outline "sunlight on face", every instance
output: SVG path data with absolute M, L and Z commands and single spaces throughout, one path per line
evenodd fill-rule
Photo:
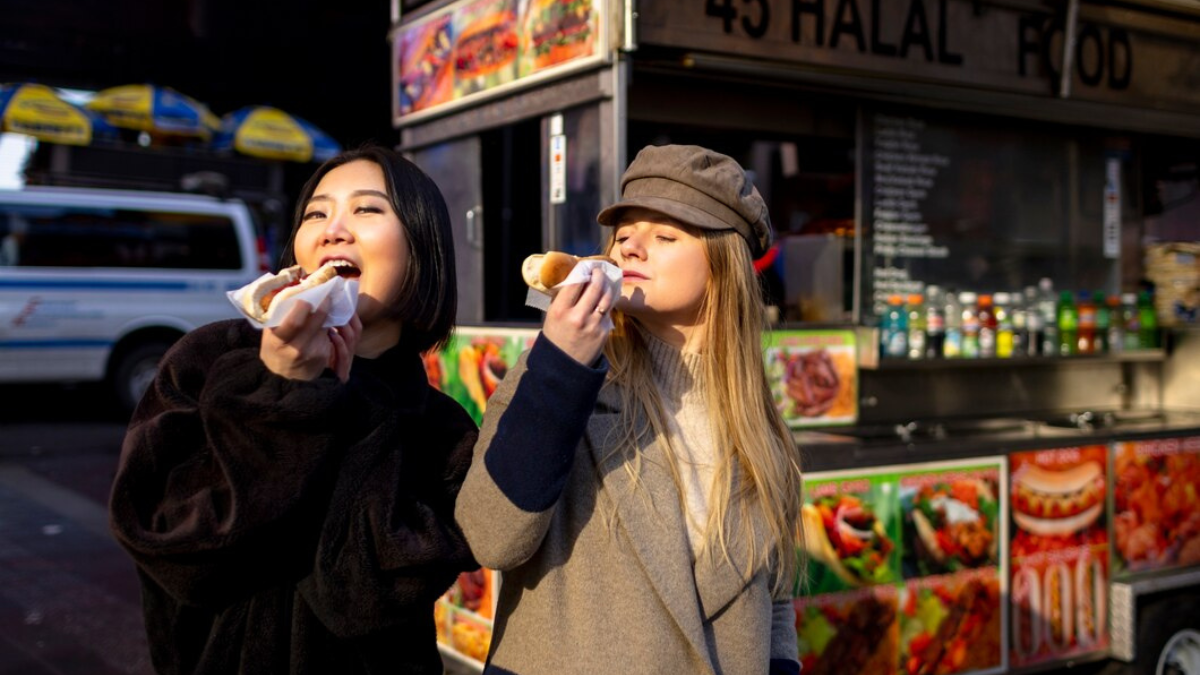
M 400 294 L 409 256 L 408 246 L 403 227 L 388 198 L 383 171 L 376 163 L 366 160 L 356 160 L 331 170 L 321 179 L 305 207 L 303 218 L 295 237 L 294 250 L 297 261 L 308 273 L 332 259 L 348 260 L 360 270 L 358 315 L 364 324 L 386 314 L 385 310 L 395 303 Z
M 695 326 L 710 276 L 710 271 L 703 241 L 692 229 L 660 213 L 646 209 L 636 208 L 624 211 L 615 231 L 615 238 L 609 254 L 622 269 L 624 276 L 622 295 L 618 308 L 646 323 L 683 326 Z

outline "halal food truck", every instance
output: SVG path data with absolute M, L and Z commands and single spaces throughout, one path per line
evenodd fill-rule
M 1200 391 L 1195 386 L 1200 344 L 1186 310 L 1197 272 L 1185 238 L 1200 239 L 1156 188 L 1196 162 L 1200 125 L 1200 88 L 1191 86 L 1200 56 L 1200 13 L 1188 3 L 1161 0 L 1044 2 L 807 0 L 610 1 L 462 0 L 394 5 L 392 30 L 393 112 L 401 148 L 443 187 L 455 229 L 461 327 L 447 350 L 426 357 L 428 377 L 480 420 L 491 392 L 536 334 L 541 314 L 527 306 L 519 263 L 530 254 L 554 249 L 589 256 L 602 246 L 594 215 L 618 198 L 621 171 L 646 144 L 698 143 L 732 155 L 751 172 L 771 211 L 777 244 L 758 266 L 776 321 L 762 343 L 774 396 L 802 451 L 806 476 L 801 551 L 808 572 L 795 584 L 798 645 L 806 673 L 984 673 L 1049 671 L 1105 661 L 1127 672 L 1200 672 Z M 448 660 L 477 671 L 486 658 L 500 573 L 466 573 L 436 606 L 439 641 Z M 1127 308 L 1118 299 L 1148 289 L 1157 284 L 1156 329 L 1144 343 L 1108 335 Z M 917 301 L 941 310 L 904 324 L 904 352 L 889 354 L 893 295 L 908 319 Z M 1059 331 L 1057 311 L 1066 290 L 1074 322 Z M 961 294 L 973 299 L 961 325 Z

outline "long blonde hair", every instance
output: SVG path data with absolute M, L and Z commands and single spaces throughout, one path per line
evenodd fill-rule
M 702 239 L 711 271 L 700 313 L 704 334 L 704 391 L 710 415 L 717 459 L 710 513 L 704 528 L 706 549 L 711 553 L 719 549 L 728 560 L 730 545 L 750 546 L 751 566 L 742 572 L 748 577 L 759 569 L 774 567 L 773 589 L 778 592 L 794 581 L 800 533 L 801 475 L 799 451 L 771 395 L 764 367 L 762 333 L 764 326 L 764 306 L 747 246 L 736 232 L 687 229 Z M 633 327 L 637 319 L 614 311 L 615 328 L 604 349 L 610 364 L 610 380 L 619 386 L 623 418 L 614 452 L 633 453 L 624 466 L 635 484 L 640 472 L 640 455 L 636 450 L 649 435 L 674 454 L 662 402 L 653 380 L 651 359 L 643 335 Z M 725 526 L 730 507 L 735 508 L 739 532 L 747 539 L 731 543 Z M 755 542 L 755 520 L 765 523 L 768 539 Z M 639 412 L 649 419 L 650 426 L 636 424 Z M 671 462 L 673 476 L 683 492 L 675 462 Z

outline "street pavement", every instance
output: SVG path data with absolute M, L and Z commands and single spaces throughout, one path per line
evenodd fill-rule
M 125 425 L 120 415 L 97 404 L 98 393 L 87 389 L 62 390 L 48 387 L 3 387 L 0 392 L 5 402 L 0 411 L 0 675 L 152 674 L 141 616 L 137 578 L 130 560 L 108 534 L 106 503 Z
M 138 581 L 133 563 L 108 533 L 106 505 L 125 430 L 126 416 L 103 402 L 109 399 L 100 389 L 84 387 L 68 389 L 40 386 L 0 386 L 0 675 L 152 675 L 140 604 Z M 454 662 L 447 662 L 447 675 L 465 675 L 470 672 Z

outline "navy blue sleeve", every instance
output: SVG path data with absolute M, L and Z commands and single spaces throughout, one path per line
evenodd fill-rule
M 801 666 L 798 662 L 787 659 L 771 659 L 770 664 L 769 675 L 800 675 L 801 671 Z
M 576 449 L 582 437 L 608 370 L 607 363 L 602 356 L 596 368 L 581 365 L 540 333 L 527 357 L 526 368 L 508 407 L 498 422 L 496 431 L 485 455 L 485 465 L 494 483 L 513 504 L 525 511 L 533 513 L 543 511 L 558 501 L 573 463 Z

